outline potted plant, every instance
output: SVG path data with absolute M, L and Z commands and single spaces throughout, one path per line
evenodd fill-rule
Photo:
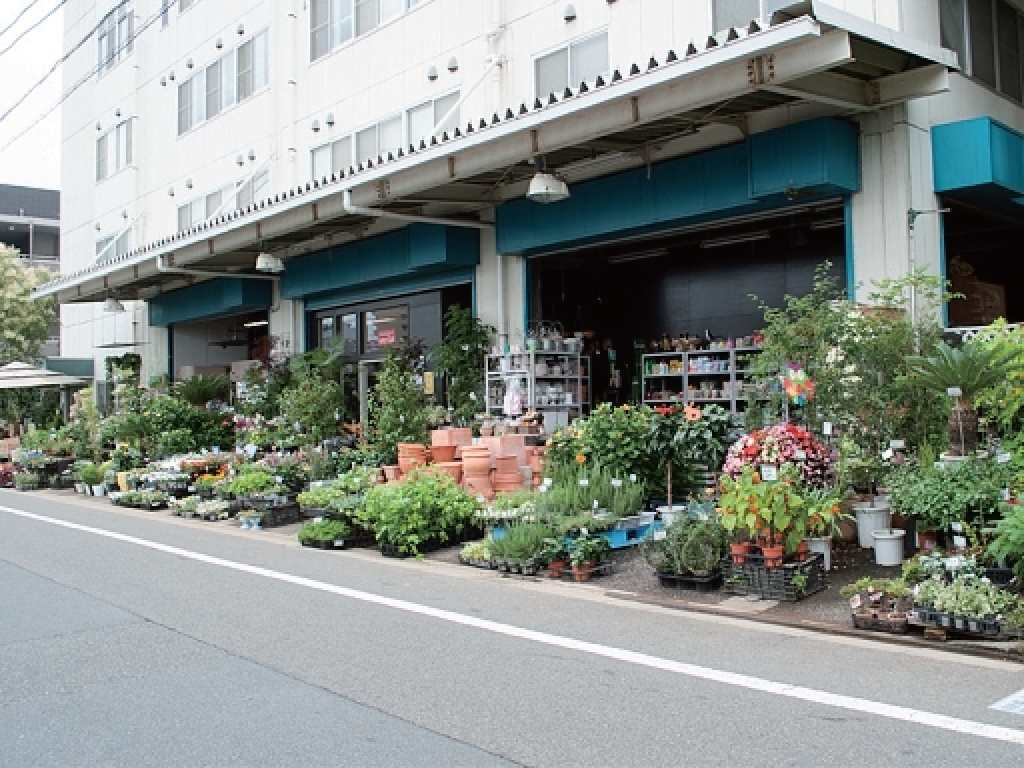
M 951 457 L 964 457 L 974 455 L 978 445 L 978 414 L 973 402 L 981 392 L 1004 382 L 1008 375 L 1020 369 L 1020 353 L 1015 349 L 987 348 L 981 344 L 968 342 L 957 348 L 941 342 L 935 345 L 932 357 L 908 357 L 908 366 L 918 384 L 942 393 L 958 392 L 948 422 L 950 453 Z
M 987 552 L 994 560 L 1012 567 L 1015 574 L 1019 579 L 1024 580 L 1024 505 L 1018 504 L 1004 506 L 1004 515 L 995 525 L 994 531 L 995 535 L 988 548 Z
M 344 547 L 344 540 L 351 530 L 347 522 L 339 520 L 325 520 L 317 523 L 308 523 L 301 528 L 298 533 L 299 542 L 304 546 L 322 549 L 340 549 Z
M 569 556 L 569 550 L 563 538 L 551 537 L 543 540 L 543 546 L 541 550 L 541 558 L 546 563 L 549 570 L 549 576 L 552 578 L 561 578 L 566 568 Z
M 803 511 L 809 552 L 823 554 L 825 572 L 831 571 L 832 537 L 841 536 L 841 524 L 852 519 L 852 516 L 842 511 L 840 494 L 837 490 L 819 489 L 808 489 L 804 495 L 806 505 Z
M 782 467 L 775 482 L 764 482 L 758 472 L 748 465 L 743 467 L 736 478 L 725 475 L 721 480 L 721 493 L 719 503 L 719 518 L 723 527 L 732 535 L 738 530 L 745 530 L 757 537 L 767 568 L 782 566 L 787 547 L 792 551 L 804 536 L 803 531 L 794 524 L 805 503 L 795 482 L 798 470 L 789 464 Z
M 81 480 L 91 491 L 94 496 L 102 496 L 106 493 L 103 483 L 105 472 L 102 466 L 95 463 L 88 462 L 82 465 L 79 471 L 79 476 Z
M 40 477 L 38 473 L 32 471 L 22 470 L 13 475 L 13 482 L 16 489 L 20 491 L 38 490 L 40 482 Z
M 594 573 L 596 568 L 605 558 L 610 550 L 607 540 L 603 536 L 587 537 L 576 538 L 569 547 L 569 557 L 575 581 L 580 582 L 588 581 Z

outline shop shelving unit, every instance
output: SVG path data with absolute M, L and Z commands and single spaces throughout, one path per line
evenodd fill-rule
M 643 403 L 651 405 L 693 405 L 718 404 L 735 414 L 739 413 L 746 400 L 746 393 L 741 388 L 749 369 L 749 358 L 761 351 L 761 347 L 744 347 L 740 348 L 674 352 L 649 353 L 642 356 L 642 385 Z M 665 392 L 672 392 L 667 398 Z
M 488 355 L 485 393 L 487 414 L 499 417 L 503 414 L 504 397 L 511 382 L 517 379 L 524 396 L 524 411 L 536 411 L 545 415 L 545 427 L 550 431 L 555 426 L 567 424 L 574 418 L 583 414 L 586 404 L 581 393 L 590 391 L 588 359 L 575 352 L 556 352 L 533 350 L 519 353 Z M 548 390 L 561 386 L 561 393 Z M 552 367 L 558 368 L 559 374 L 551 373 Z

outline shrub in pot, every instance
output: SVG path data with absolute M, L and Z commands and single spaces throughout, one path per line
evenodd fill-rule
M 339 520 L 325 520 L 318 523 L 310 523 L 303 526 L 298 533 L 298 540 L 303 544 L 321 543 L 328 542 L 332 544 L 338 541 L 342 541 L 350 534 L 350 527 L 347 522 Z
M 30 471 L 21 471 L 13 475 L 13 482 L 16 489 L 23 490 L 33 490 L 39 487 L 40 477 L 37 473 Z
M 569 557 L 575 580 L 580 582 L 589 580 L 593 574 L 594 567 L 606 559 L 610 551 L 610 547 L 606 539 L 602 536 L 576 538 L 569 547 Z

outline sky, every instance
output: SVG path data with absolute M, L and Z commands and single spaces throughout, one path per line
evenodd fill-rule
M 59 4 L 59 0 L 36 0 L 35 4 L 16 25 L 0 36 L 0 115 L 35 84 L 60 57 L 62 52 L 63 10 L 59 10 L 21 40 L 7 52 L 2 52 L 23 32 L 29 29 Z M 0 154 L 0 183 L 60 189 L 61 114 L 59 106 L 38 125 Z M 34 121 L 57 104 L 61 96 L 61 73 L 59 68 L 24 103 L 0 122 L 0 148 L 4 146 Z M 6 28 L 33 0 L 0 0 L 0 30 Z

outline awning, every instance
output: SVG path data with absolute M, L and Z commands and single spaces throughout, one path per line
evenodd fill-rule
M 493 114 L 478 115 L 449 134 L 329 178 L 314 180 L 184 231 L 170 234 L 125 254 L 55 280 L 35 290 L 35 297 L 55 295 L 60 303 L 101 300 L 108 296 L 146 299 L 204 278 L 159 272 L 156 258 L 169 257 L 177 268 L 189 266 L 221 271 L 250 271 L 262 249 L 286 260 L 379 233 L 382 225 L 369 217 L 346 213 L 342 194 L 349 189 L 354 205 L 430 216 L 475 217 L 481 210 L 524 195 L 536 155 L 544 155 L 549 169 L 574 183 L 738 140 L 745 132 L 758 133 L 757 116 L 787 105 L 815 102 L 834 115 L 856 114 L 948 89 L 947 69 L 956 66 L 956 55 L 815 2 L 774 17 L 779 22 L 763 30 L 755 23 L 693 46 L 618 68 L 612 75 L 527 104 L 512 105 Z
M 168 292 L 153 298 L 149 303 L 149 323 L 153 326 L 163 326 L 199 321 L 269 309 L 273 299 L 271 282 L 239 278 L 218 278 L 192 286 Z
M 932 139 L 935 192 L 988 211 L 1024 221 L 1024 136 L 991 118 L 985 117 L 932 127 Z
M 21 363 L 15 362 L 4 366 L 0 367 L 0 390 L 23 389 L 56 386 L 82 386 L 87 383 L 82 379 Z

